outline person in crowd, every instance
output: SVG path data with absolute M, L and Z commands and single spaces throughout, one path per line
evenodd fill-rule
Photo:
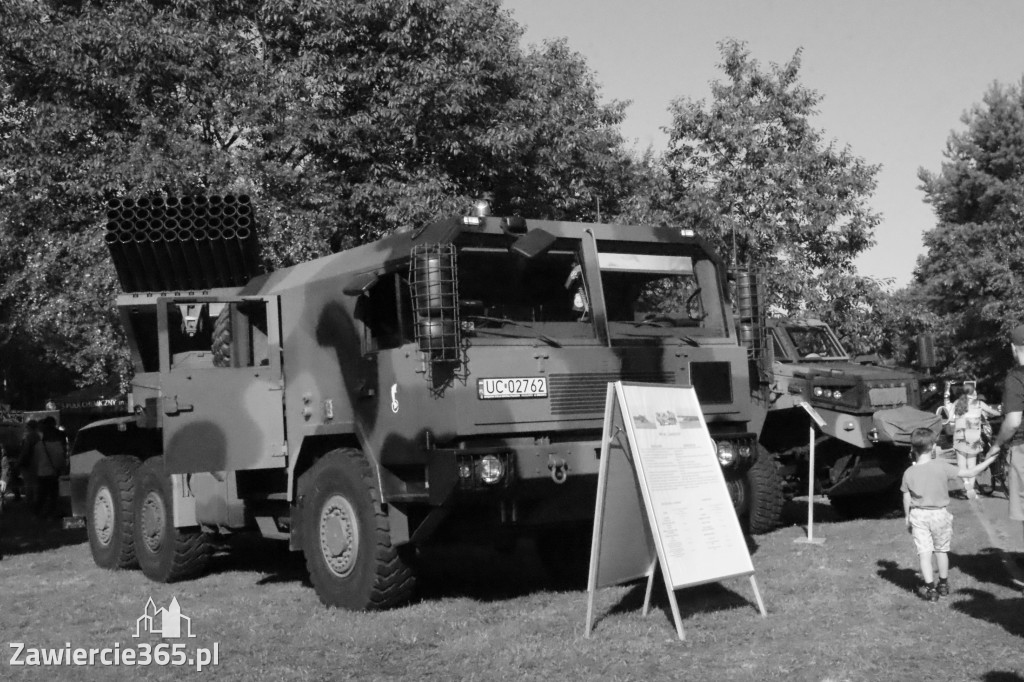
M 59 476 L 64 473 L 67 457 L 65 440 L 53 417 L 49 416 L 43 420 L 40 438 L 34 445 L 34 461 L 37 478 L 37 491 L 35 513 L 38 518 L 59 518 Z
M 1018 325 L 1011 333 L 1010 346 L 1014 361 L 1014 366 L 1005 377 L 1003 395 L 1003 421 L 999 431 L 994 438 L 988 452 L 988 456 L 996 454 L 1005 446 L 1009 447 L 1009 469 L 1007 473 L 1007 480 L 1009 507 L 1009 519 L 1021 522 L 1024 529 L 1024 429 L 1020 429 L 1024 410 L 1024 325 Z
M 21 478 L 27 503 L 31 509 L 35 509 L 37 488 L 36 482 L 35 445 L 41 438 L 38 422 L 30 419 L 26 423 L 20 446 L 20 450 L 16 466 Z
M 998 417 L 1000 412 L 980 399 L 976 391 L 975 382 L 966 382 L 961 389 L 961 394 L 953 406 L 954 429 L 953 444 L 959 468 L 964 469 L 974 466 L 977 462 L 977 456 L 984 451 L 983 435 L 988 417 Z M 969 478 L 964 481 L 968 498 L 976 498 L 975 479 Z
M 901 485 L 907 530 L 911 533 L 919 558 L 923 584 L 919 592 L 922 597 L 933 602 L 949 593 L 948 577 L 949 561 L 948 556 L 953 532 L 953 517 L 948 508 L 950 501 L 947 484 L 957 478 L 968 479 L 982 472 L 996 460 L 995 454 L 973 467 L 957 468 L 941 457 L 936 457 L 936 436 L 929 428 L 917 428 L 911 434 L 911 455 L 915 461 L 904 473 Z M 936 583 L 933 556 L 939 577 Z

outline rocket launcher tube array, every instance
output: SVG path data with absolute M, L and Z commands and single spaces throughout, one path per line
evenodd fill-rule
M 104 236 L 123 290 L 127 292 L 205 289 L 219 287 L 242 286 L 261 272 L 253 208 L 249 197 L 244 195 L 205 196 L 195 195 L 179 197 L 144 197 L 137 200 L 110 200 L 107 207 L 107 231 Z

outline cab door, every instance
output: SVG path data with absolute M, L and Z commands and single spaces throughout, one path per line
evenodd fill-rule
M 283 383 L 279 305 L 277 297 L 251 297 L 234 299 L 158 299 L 160 342 L 161 398 L 159 408 L 162 417 L 165 466 L 170 474 L 279 468 L 287 465 L 284 429 Z

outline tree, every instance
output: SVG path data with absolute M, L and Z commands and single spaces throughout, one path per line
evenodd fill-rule
M 921 186 L 937 217 L 937 226 L 924 234 L 925 255 L 919 258 L 912 287 L 937 314 L 937 330 L 947 355 L 949 373 L 976 378 L 993 386 L 1012 363 L 1006 348 L 1009 330 L 1024 319 L 1024 234 L 1019 230 L 1024 212 L 1024 81 L 1015 85 L 993 84 L 981 101 L 960 117 L 966 129 L 950 133 L 939 173 L 919 169 Z
M 769 284 L 771 306 L 787 314 L 818 306 L 817 314 L 872 308 L 881 292 L 879 285 L 855 276 L 852 260 L 873 243 L 872 234 L 880 219 L 868 206 L 878 169 L 833 142 L 826 142 L 810 122 L 822 97 L 799 83 L 800 51 L 787 63 L 763 70 L 742 41 L 726 40 L 719 44 L 726 80 L 711 83 L 711 102 L 683 97 L 672 102 L 669 148 L 664 160 L 668 180 L 662 202 L 671 221 L 692 226 L 740 263 L 762 270 Z M 844 332 L 848 316 L 832 316 Z
M 612 212 L 627 194 L 633 167 L 618 131 L 625 105 L 601 103 L 599 88 L 582 58 L 558 41 L 525 51 L 518 45 L 523 32 L 495 0 L 300 0 L 232 0 L 210 4 L 193 0 L 103 0 L 42 3 L 14 0 L 0 5 L 0 337 L 33 348 L 87 382 L 130 373 L 111 302 L 117 287 L 101 240 L 103 202 L 110 198 L 231 192 L 249 194 L 254 201 L 267 268 L 292 264 L 461 210 L 487 190 L 494 193 L 498 208 L 536 217 L 592 218 L 598 198 Z

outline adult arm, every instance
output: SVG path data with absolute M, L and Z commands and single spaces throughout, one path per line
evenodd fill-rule
M 1020 411 L 1005 413 L 999 432 L 994 439 L 986 456 L 991 456 L 998 453 L 1005 443 L 1009 442 L 1012 438 L 1021 424 L 1022 418 L 1022 412 Z
M 1008 374 L 1004 383 L 1003 398 L 1003 420 L 999 432 L 993 440 L 987 454 L 991 455 L 999 451 L 1004 445 L 1012 440 L 1021 424 L 1024 407 L 1024 380 L 1019 369 L 1015 369 Z

